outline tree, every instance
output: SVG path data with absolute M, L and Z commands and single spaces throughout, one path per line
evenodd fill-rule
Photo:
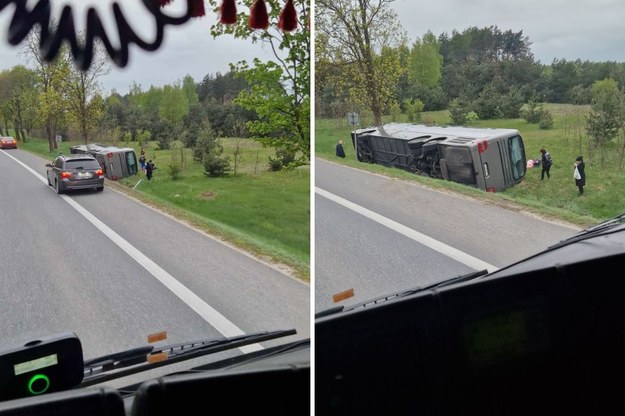
M 40 32 L 31 30 L 22 44 L 20 52 L 29 62 L 34 63 L 34 70 L 36 75 L 37 103 L 37 117 L 45 127 L 50 153 L 57 149 L 56 135 L 58 124 L 62 122 L 67 108 L 67 81 L 70 77 L 71 63 L 68 59 L 70 55 L 61 53 L 52 61 L 46 61 L 40 54 Z
M 624 112 L 623 101 L 623 93 L 619 90 L 615 80 L 609 78 L 593 83 L 591 91 L 592 97 L 591 110 L 586 119 L 586 126 L 587 132 L 590 138 L 591 151 L 597 147 L 600 151 L 600 161 L 603 166 L 605 156 L 604 152 L 606 144 L 617 136 L 620 127 Z
M 194 80 L 191 75 L 186 75 L 183 79 L 182 85 L 182 89 L 187 100 L 187 106 L 190 107 L 195 105 L 199 103 L 199 98 L 196 89 L 196 85 Z
M 193 159 L 203 165 L 205 175 L 215 177 L 224 175 L 230 171 L 229 157 L 223 154 L 224 150 L 222 145 L 215 136 L 210 123 L 204 121 L 198 131 L 198 137 L 193 148 Z
M 158 114 L 160 119 L 164 119 L 172 123 L 181 123 L 185 116 L 188 114 L 189 108 L 188 98 L 185 91 L 178 85 L 171 86 L 166 84 L 162 89 L 162 93 L 160 97 L 159 110 Z
M 394 101 L 397 84 L 402 72 L 399 59 L 399 54 L 395 48 L 402 44 L 405 36 L 396 13 L 389 7 L 393 0 L 363 0 L 351 1 L 329 0 L 316 0 L 316 28 L 324 37 L 327 46 L 325 50 L 327 55 L 322 58 L 342 64 L 341 71 L 343 82 L 351 84 L 352 97 L 371 110 L 377 125 L 382 124 L 382 113 Z
M 250 86 L 247 90 L 241 91 L 235 102 L 244 108 L 255 110 L 258 119 L 247 122 L 247 128 L 251 137 L 265 145 L 277 148 L 284 148 L 300 155 L 290 167 L 307 163 L 310 157 L 309 122 L 304 123 L 302 118 L 309 117 L 309 107 L 297 106 L 292 106 L 293 102 L 286 87 L 282 82 L 283 74 L 282 68 L 274 62 L 262 63 L 256 58 L 252 69 L 240 64 L 238 70 L 241 76 L 245 77 Z M 294 125 L 294 119 L 299 119 L 298 123 Z M 293 110 L 299 113 L 297 115 L 293 114 Z
M 258 120 L 250 121 L 247 126 L 250 136 L 266 146 L 285 147 L 298 151 L 298 157 L 291 167 L 310 162 L 310 35 L 308 28 L 309 2 L 305 0 L 295 0 L 294 4 L 297 12 L 297 28 L 289 32 L 277 29 L 282 2 L 278 0 L 265 0 L 268 7 L 268 30 L 252 29 L 249 24 L 249 18 L 245 12 L 240 12 L 236 23 L 231 25 L 214 24 L 211 29 L 212 36 L 232 35 L 236 38 L 241 38 L 266 44 L 273 52 L 275 60 L 266 62 L 255 59 L 251 64 L 243 61 L 231 66 L 231 70 L 247 81 L 249 88 L 239 93 L 236 102 L 245 109 L 254 110 L 258 116 Z M 208 0 L 214 11 L 218 13 L 222 0 Z M 255 0 L 245 0 L 244 3 L 249 9 Z
M 5 120 L 6 131 L 8 135 L 9 123 L 14 127 L 15 139 L 26 142 L 28 139 L 28 133 L 34 122 L 35 115 L 34 110 L 36 106 L 34 85 L 36 80 L 36 76 L 34 72 L 21 65 L 13 67 L 10 71 L 5 71 L 0 78 L 0 99 L 2 102 L 2 113 Z
M 89 142 L 89 137 L 98 126 L 104 115 L 104 99 L 100 96 L 99 79 L 110 72 L 110 67 L 109 58 L 103 46 L 99 43 L 94 43 L 93 56 L 90 67 L 84 70 L 77 66 L 75 62 L 70 66 L 70 74 L 67 91 L 67 103 L 70 109 L 70 120 L 76 125 L 85 144 Z M 74 57 L 69 50 L 66 61 L 71 62 Z M 83 43 L 86 37 L 84 34 L 80 36 Z
M 409 74 L 408 78 L 411 83 L 420 84 L 429 87 L 433 87 L 439 84 L 441 77 L 443 58 L 439 51 L 440 47 L 436 38 L 432 32 L 430 30 L 424 35 L 422 40 L 417 39 L 414 43 L 410 53 Z

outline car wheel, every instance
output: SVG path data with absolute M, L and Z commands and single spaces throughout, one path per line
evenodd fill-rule
M 55 180 L 55 190 L 57 194 L 62 194 L 63 192 L 60 188 L 60 186 L 57 180 Z
M 101 192 L 105 189 L 104 188 L 102 185 L 101 187 L 98 187 L 95 189 L 99 192 Z

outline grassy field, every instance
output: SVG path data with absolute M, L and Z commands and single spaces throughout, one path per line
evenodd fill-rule
M 525 179 L 519 184 L 500 193 L 489 193 L 451 182 L 422 177 L 399 170 L 361 163 L 356 160 L 350 136 L 351 128 L 345 119 L 338 120 L 318 119 L 315 124 L 315 152 L 316 156 L 355 167 L 422 183 L 435 188 L 451 190 L 491 202 L 534 213 L 548 218 L 561 220 L 581 226 L 588 226 L 621 213 L 625 212 L 625 169 L 620 166 L 620 150 L 623 145 L 623 136 L 609 144 L 602 159 L 600 154 L 589 154 L 584 125 L 584 115 L 589 110 L 586 106 L 548 104 L 544 107 L 550 110 L 554 119 L 553 129 L 540 129 L 537 124 L 529 124 L 523 119 L 472 121 L 471 127 L 497 127 L 518 129 L 524 140 L 527 159 L 540 159 L 540 146 L 545 146 L 554 159 L 550 180 L 540 181 L 540 168 L 528 169 Z M 586 184 L 584 196 L 579 197 L 572 175 L 574 159 L 582 154 L 586 163 Z M 442 124 L 450 124 L 448 111 L 424 112 L 421 122 Z M 340 138 L 345 142 L 346 159 L 342 160 L 334 155 L 335 145 Z M 372 122 L 372 116 L 366 116 L 365 120 Z
M 227 176 L 216 178 L 204 176 L 202 166 L 194 162 L 190 149 L 176 150 L 159 150 L 156 143 L 148 143 L 144 146 L 147 158 L 152 159 L 157 168 L 151 181 L 142 174 L 114 182 L 107 180 L 107 186 L 113 187 L 166 212 L 282 268 L 296 277 L 305 281 L 310 282 L 310 170 L 308 166 L 286 172 L 268 172 L 267 167 L 268 156 L 275 153 L 250 140 L 241 140 L 239 144 L 242 154 L 236 175 L 232 172 Z M 20 147 L 52 160 L 58 153 L 49 154 L 47 141 L 33 139 L 27 143 L 20 143 Z M 183 163 L 182 171 L 177 179 L 170 177 L 168 167 L 173 160 Z M 236 139 L 223 139 L 224 152 L 229 154 L 232 166 L 233 152 L 236 147 Z M 69 154 L 69 147 L 81 143 L 73 142 L 62 142 L 57 151 Z M 139 146 L 133 142 L 115 145 L 134 147 L 139 157 Z

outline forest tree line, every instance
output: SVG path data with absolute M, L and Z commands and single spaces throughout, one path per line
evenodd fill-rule
M 448 109 L 451 103 L 460 103 L 483 119 L 519 117 L 522 104 L 533 102 L 591 104 L 593 83 L 607 79 L 613 79 L 622 91 L 625 84 L 625 63 L 556 59 L 547 65 L 537 61 L 531 51 L 531 40 L 520 31 L 502 30 L 495 26 L 481 28 L 473 27 L 436 36 L 430 31 L 410 44 L 400 28 L 385 25 L 367 28 L 369 36 L 387 40 L 385 44 L 372 44 L 358 53 L 338 53 L 359 44 L 352 35 L 343 42 L 343 48 L 336 48 L 341 44 L 334 19 L 340 11 L 321 8 L 318 27 L 315 94 L 317 117 L 345 117 L 347 113 L 356 109 L 373 111 L 361 95 L 372 95 L 370 90 L 361 87 L 358 72 L 363 72 L 363 66 L 359 59 L 366 60 L 367 53 L 372 54 L 372 61 L 384 82 L 373 76 L 373 84 L 385 84 L 380 88 L 378 101 L 384 103 L 383 114 L 390 114 L 396 106 L 404 113 L 410 112 L 410 107 L 417 102 L 422 103 L 422 112 Z M 362 33 L 364 38 L 366 28 L 361 27 L 349 33 Z
M 57 149 L 56 136 L 61 135 L 65 140 L 108 143 L 122 141 L 144 142 L 156 140 L 162 150 L 174 145 L 192 148 L 198 162 L 219 154 L 219 137 L 250 138 L 276 150 L 281 167 L 289 168 L 307 164 L 310 159 L 310 36 L 306 23 L 310 5 L 303 1 L 296 1 L 298 25 L 293 31 L 278 30 L 279 0 L 268 0 L 272 8 L 268 17 L 272 25 L 266 30 L 254 32 L 243 19 L 227 27 L 216 23 L 210 28 L 213 36 L 231 35 L 270 45 L 275 58 L 264 62 L 257 59 L 231 64 L 229 73 L 208 74 L 197 84 L 190 74 L 172 84 L 143 90 L 140 84 L 134 83 L 125 95 L 113 90 L 109 95 L 103 94 L 99 86 L 100 79 L 111 71 L 111 63 L 103 46 L 96 42 L 90 67 L 81 70 L 74 60 L 71 50 L 64 44 L 55 60 L 45 60 L 40 53 L 41 40 L 38 31 L 30 31 L 18 52 L 26 63 L 0 72 L 0 134 L 15 136 L 20 141 L 27 142 L 33 134 L 47 137 L 50 153 Z M 212 7 L 217 7 L 214 1 L 209 1 Z

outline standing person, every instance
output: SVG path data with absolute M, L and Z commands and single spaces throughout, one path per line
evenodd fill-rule
M 152 162 L 152 160 L 149 160 L 146 165 L 146 170 L 145 168 L 147 179 L 150 180 L 151 180 L 153 172 L 154 166 Z
M 550 177 L 550 167 L 551 167 L 553 163 L 552 158 L 549 152 L 543 147 L 540 150 L 542 156 L 541 157 L 541 164 L 542 168 L 541 175 L 541 180 L 543 180 L 546 173 L 548 180 Z
M 345 154 L 343 146 L 343 140 L 339 140 L 336 146 L 336 156 L 343 158 L 345 158 Z
M 139 159 L 141 168 L 144 173 L 146 172 L 146 158 L 144 152 L 142 151 Z
M 574 175 L 575 183 L 578 188 L 579 192 L 579 196 L 583 195 L 585 183 L 585 164 L 581 155 L 576 158 L 574 165 Z

